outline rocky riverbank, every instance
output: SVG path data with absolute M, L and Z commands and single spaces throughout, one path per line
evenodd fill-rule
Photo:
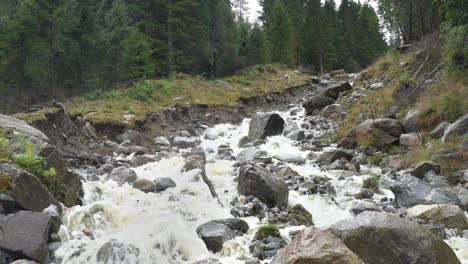
M 95 127 L 83 117 L 69 117 L 65 108 L 57 104 L 58 112 L 35 124 L 43 133 L 19 121 L 1 117 L 2 127 L 9 127 L 3 134 L 8 141 L 9 162 L 0 165 L 0 171 L 12 181 L 2 193 L 2 234 L 0 238 L 1 259 L 6 263 L 25 258 L 41 263 L 274 263 L 454 263 L 467 262 L 468 242 L 466 238 L 468 199 L 466 172 L 461 170 L 455 184 L 442 174 L 438 164 L 428 161 L 404 170 L 397 156 L 388 152 L 388 146 L 412 147 L 419 137 L 411 127 L 411 114 L 403 122 L 389 117 L 365 120 L 347 133 L 339 142 L 335 140 L 340 123 L 353 101 L 366 95 L 367 91 L 353 86 L 359 76 L 338 71 L 326 76 L 312 78 L 309 84 L 269 95 L 242 100 L 239 106 L 217 107 L 181 105 L 148 115 L 144 122 L 131 129 L 121 126 Z M 15 155 L 24 153 L 17 139 L 18 135 L 35 144 L 35 155 L 44 157 L 57 171 L 50 181 L 28 172 L 15 161 Z M 467 134 L 466 115 L 441 132 L 442 141 L 454 135 L 463 136 Z M 208 177 L 214 188 L 209 187 L 204 176 Z

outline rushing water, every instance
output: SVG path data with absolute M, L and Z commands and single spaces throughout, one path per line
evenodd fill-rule
M 197 177 L 197 170 L 183 172 L 184 159 L 181 155 L 145 165 L 134 169 L 139 178 L 154 179 L 158 177 L 171 177 L 178 186 L 161 193 L 144 193 L 127 185 L 120 186 L 112 181 L 84 182 L 85 194 L 83 206 L 77 206 L 66 211 L 60 234 L 63 243 L 56 253 L 56 257 L 64 263 L 98 263 L 98 250 L 106 243 L 112 240 L 115 246 L 110 250 L 109 263 L 159 263 L 190 263 L 212 257 L 216 257 L 226 264 L 244 263 L 249 256 L 248 244 L 252 239 L 255 229 L 262 222 L 254 217 L 245 218 L 251 229 L 246 235 L 227 242 L 220 253 L 214 255 L 207 250 L 204 243 L 196 234 L 196 228 L 201 224 L 214 219 L 231 218 L 229 203 L 237 194 L 235 178 L 237 174 L 233 161 L 217 160 L 212 150 L 217 150 L 219 145 L 228 143 L 237 155 L 241 150 L 237 145 L 241 137 L 247 135 L 250 120 L 246 119 L 239 125 L 221 124 L 206 130 L 207 134 L 219 136 L 214 140 L 207 140 L 202 136 L 202 146 L 207 153 L 207 174 L 214 184 L 223 206 L 213 199 L 205 183 Z M 301 204 L 313 215 L 316 226 L 326 227 L 340 220 L 352 217 L 349 208 L 353 201 L 344 194 L 355 192 L 361 188 L 363 176 L 350 177 L 345 181 L 337 181 L 337 175 L 332 172 L 321 172 L 318 166 L 308 160 L 304 165 L 289 165 L 303 176 L 324 175 L 332 179 L 337 191 L 336 203 L 325 197 L 317 195 L 304 195 L 290 190 L 289 201 L 290 205 Z M 283 136 L 276 136 L 268 139 L 266 144 L 258 147 L 272 156 L 299 156 L 306 159 L 310 151 L 301 151 L 300 146 Z M 462 249 L 456 253 L 468 260 L 466 239 L 454 238 L 449 241 L 453 248 Z M 301 121 L 304 113 L 299 113 L 299 117 L 293 118 L 290 112 L 281 113 L 288 123 Z M 301 227 L 290 227 L 280 230 L 286 240 L 290 231 Z M 364 171 L 375 173 L 379 169 L 363 168 Z M 325 133 L 318 128 L 314 133 Z M 387 196 L 391 196 L 391 192 L 386 191 Z

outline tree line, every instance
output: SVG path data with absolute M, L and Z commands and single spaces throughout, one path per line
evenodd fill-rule
M 250 24 L 247 18 L 247 0 L 179 0 L 0 0 L 0 94 L 33 94 L 46 97 L 60 95 L 64 90 L 78 93 L 95 89 L 106 89 L 122 85 L 128 85 L 140 79 L 165 77 L 174 72 L 180 72 L 212 78 L 218 78 L 255 64 L 282 63 L 292 66 L 303 65 L 318 73 L 340 68 L 354 71 L 367 65 L 387 48 L 376 12 L 370 5 L 348 0 L 343 0 L 338 7 L 333 0 L 327 0 L 323 3 L 319 0 L 260 0 L 263 10 L 259 21 Z

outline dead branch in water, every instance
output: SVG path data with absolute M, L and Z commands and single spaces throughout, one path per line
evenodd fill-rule
M 202 178 L 203 180 L 207 185 L 210 191 L 213 198 L 217 199 L 218 202 L 222 207 L 223 205 L 219 199 L 219 198 L 218 194 L 217 194 L 213 184 L 207 175 L 205 166 L 206 164 L 206 158 L 207 157 L 203 156 L 203 161 L 200 167 Z

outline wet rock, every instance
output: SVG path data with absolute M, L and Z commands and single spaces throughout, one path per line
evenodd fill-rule
M 334 85 L 330 87 L 321 93 L 321 95 L 327 97 L 331 98 L 335 100 L 339 98 L 340 93 L 351 90 L 352 88 L 351 84 L 348 82 L 343 82 Z
M 375 83 L 370 85 L 369 88 L 373 90 L 378 90 L 385 87 L 385 84 L 380 82 L 381 83 Z
M 333 154 L 331 158 L 331 162 L 333 162 L 335 161 L 343 158 L 347 160 L 347 161 L 351 161 L 353 158 L 354 157 L 352 152 L 345 149 L 339 148 L 341 149 L 337 149 Z
M 268 157 L 268 153 L 266 152 L 253 147 L 246 149 L 242 151 L 237 155 L 236 159 L 241 162 L 251 161 L 257 163 L 264 162 L 271 159 L 272 158 Z
M 407 113 L 407 114 L 404 121 L 403 122 L 404 129 L 406 133 L 414 133 L 418 132 L 418 113 L 416 110 L 412 110 Z
M 147 179 L 137 179 L 133 184 L 133 188 L 134 188 L 146 193 L 153 192 L 155 189 L 155 183 Z
M 341 263 L 345 264 L 361 264 L 362 262 L 360 258 L 355 254 L 337 237 L 328 231 L 313 227 L 309 227 L 300 232 L 289 245 L 279 251 L 270 264 L 296 264 L 300 263 L 315 264 Z
M 296 130 L 291 132 L 286 136 L 286 137 L 294 141 L 300 141 L 304 139 L 305 139 L 305 131 L 303 130 Z
M 354 195 L 354 198 L 357 199 L 370 199 L 374 196 L 375 192 L 373 190 L 367 189 L 363 188 L 365 189 L 361 189 L 361 191 Z
M 101 263 L 109 264 L 114 263 L 119 263 L 126 262 L 125 260 L 131 259 L 135 259 L 140 255 L 140 250 L 134 246 L 125 244 L 116 240 L 112 239 L 104 244 L 98 251 L 96 256 L 96 260 Z
M 415 165 L 413 170 L 411 173 L 411 175 L 416 177 L 420 179 L 423 179 L 426 173 L 431 172 L 429 171 L 440 172 L 440 166 L 436 165 L 429 161 L 423 161 Z
M 452 263 L 456 264 L 460 263 L 452 249 L 441 239 L 436 237 L 432 233 L 415 222 L 407 220 L 388 214 L 376 212 L 365 212 L 360 214 L 355 218 L 340 221 L 328 228 L 333 234 L 342 239 L 345 245 L 361 258 L 364 263 L 401 264 L 411 263 L 432 264 L 447 264 Z
M 366 211 L 373 211 L 380 212 L 382 211 L 374 202 L 365 200 L 360 200 L 362 201 L 358 201 L 351 209 L 352 212 L 356 215 L 357 215 Z
M 201 167 L 203 163 L 203 157 L 197 156 L 190 156 L 185 159 L 185 164 L 183 168 L 183 170 L 187 172 L 196 169 L 201 168 Z
M 48 253 L 47 245 L 51 224 L 51 217 L 46 213 L 22 211 L 15 214 L 4 216 L 0 216 L 0 226 L 2 231 L 0 234 L 0 248 L 12 252 L 19 254 L 25 258 L 34 260 L 42 263 L 46 260 Z
M 468 209 L 468 189 L 464 187 L 458 186 L 456 187 L 455 188 L 455 192 L 459 198 L 461 202 L 461 205 L 460 205 L 466 212 Z
M 8 163 L 0 164 L 0 172 L 11 179 L 11 187 L 3 193 L 15 200 L 13 201 L 23 209 L 39 212 L 52 205 L 58 205 L 58 202 L 49 191 L 41 182 L 37 177 L 26 171 L 19 169 Z M 6 205 L 9 203 L 8 203 L 2 203 Z
M 289 191 L 286 184 L 281 180 L 271 175 L 271 173 L 261 167 L 251 164 L 246 164 L 241 167 L 239 172 L 238 193 L 242 195 L 252 195 L 264 202 L 270 207 L 276 206 L 280 208 L 287 208 L 288 200 Z
M 154 143 L 158 146 L 162 146 L 166 147 L 170 146 L 170 144 L 169 140 L 165 137 L 158 137 L 154 139 Z
M 304 158 L 298 155 L 292 154 L 282 154 L 280 155 L 276 155 L 273 157 L 283 162 L 290 163 L 300 164 L 304 164 L 306 161 Z
M 427 222 L 431 222 L 431 221 L 442 224 L 447 228 L 451 228 L 456 229 L 460 232 L 468 228 L 468 220 L 463 211 L 460 207 L 456 205 L 446 204 L 435 204 L 433 205 L 417 205 L 407 210 L 408 215 L 421 219 Z
M 15 201 L 12 197 L 4 193 L 0 193 L 0 214 L 6 215 L 15 213 L 23 209 L 20 204 Z
M 155 192 L 161 192 L 167 190 L 165 189 L 176 187 L 176 183 L 170 178 L 166 177 L 160 177 L 162 178 L 158 178 L 154 179 L 155 187 Z
M 445 188 L 436 188 L 430 184 L 422 180 L 410 175 L 405 175 L 390 185 L 390 189 L 394 194 L 396 199 L 396 203 L 401 206 L 408 207 L 420 204 L 453 204 L 460 205 L 461 202 L 457 195 L 451 191 Z
M 288 219 L 294 223 L 295 225 L 299 225 L 310 226 L 314 225 L 312 216 L 301 204 L 297 204 L 291 208 L 288 212 Z
M 130 162 L 130 166 L 133 167 L 139 167 L 144 165 L 148 163 L 151 163 L 157 161 L 157 159 L 153 157 L 145 155 L 141 155 L 133 157 L 131 161 Z
M 283 165 L 285 166 L 280 167 L 278 171 L 276 171 L 275 175 L 281 178 L 291 176 L 300 176 L 299 173 L 288 166 L 287 165 Z
M 466 115 L 459 119 L 449 126 L 446 129 L 442 138 L 442 142 L 445 142 L 450 140 L 458 136 L 460 136 L 464 137 L 468 136 L 468 114 L 466 114 Z
M 119 168 L 115 168 L 108 174 L 108 179 L 117 182 L 119 186 L 123 185 L 123 184 L 127 183 L 131 184 L 137 180 L 137 176 L 135 172 L 133 170 L 126 167 L 117 167 Z
M 420 137 L 418 133 L 411 133 L 409 134 L 401 134 L 400 137 L 400 146 L 408 148 L 413 148 L 421 145 L 422 143 L 422 138 Z
M 210 259 L 208 259 L 194 262 L 191 264 L 222 264 L 218 259 L 212 258 Z
M 123 154 L 127 155 L 131 154 L 129 147 L 123 146 L 116 143 L 112 141 L 108 140 L 104 142 L 104 145 L 112 149 L 113 152 L 119 154 Z
M 196 147 L 201 144 L 201 142 L 198 138 L 186 137 L 175 137 L 173 141 L 173 145 L 180 148 L 184 149 L 188 148 L 192 148 Z
M 111 172 L 114 168 L 114 166 L 110 164 L 103 164 L 98 170 L 100 174 L 105 174 Z
M 441 122 L 436 128 L 430 132 L 430 136 L 433 138 L 441 138 L 444 134 L 445 130 L 450 126 L 450 123 L 446 122 Z
M 30 126 L 25 122 L 21 120 L 0 114 L 0 127 L 7 128 L 14 128 L 15 130 L 27 135 L 30 135 L 37 138 L 39 140 L 47 143 L 51 143 L 49 139 L 45 134 L 38 130 Z
M 115 137 L 119 143 L 127 142 L 126 141 L 130 142 L 130 144 L 135 145 L 142 145 L 142 135 L 138 132 L 134 130 L 128 130 L 123 133 Z
M 264 139 L 270 136 L 280 135 L 283 131 L 285 124 L 284 120 L 276 113 L 256 113 L 252 118 L 249 128 L 249 132 L 248 136 L 251 141 L 259 140 L 260 139 Z
M 238 219 L 228 219 L 226 220 L 214 220 L 201 225 L 197 229 L 197 233 L 199 237 L 203 240 L 209 250 L 215 253 L 221 251 L 224 243 L 225 242 L 248 231 L 249 228 L 247 223 L 245 221 Z
M 241 138 L 238 143 L 238 147 L 243 147 L 247 144 L 250 143 L 250 138 L 247 136 L 245 136 Z
M 369 143 L 370 142 L 375 147 L 385 147 L 391 144 L 398 142 L 401 134 L 403 134 L 403 126 L 400 121 L 393 119 L 385 118 L 372 120 L 370 119 L 365 121 L 359 125 L 351 129 L 349 133 L 339 142 L 339 146 L 344 147 L 354 147 L 360 140 L 364 140 Z
M 309 99 L 305 102 L 302 104 L 303 108 L 305 108 L 306 112 L 307 115 L 311 115 L 315 110 L 319 110 L 329 105 L 335 104 L 335 100 L 329 97 L 318 95 Z

